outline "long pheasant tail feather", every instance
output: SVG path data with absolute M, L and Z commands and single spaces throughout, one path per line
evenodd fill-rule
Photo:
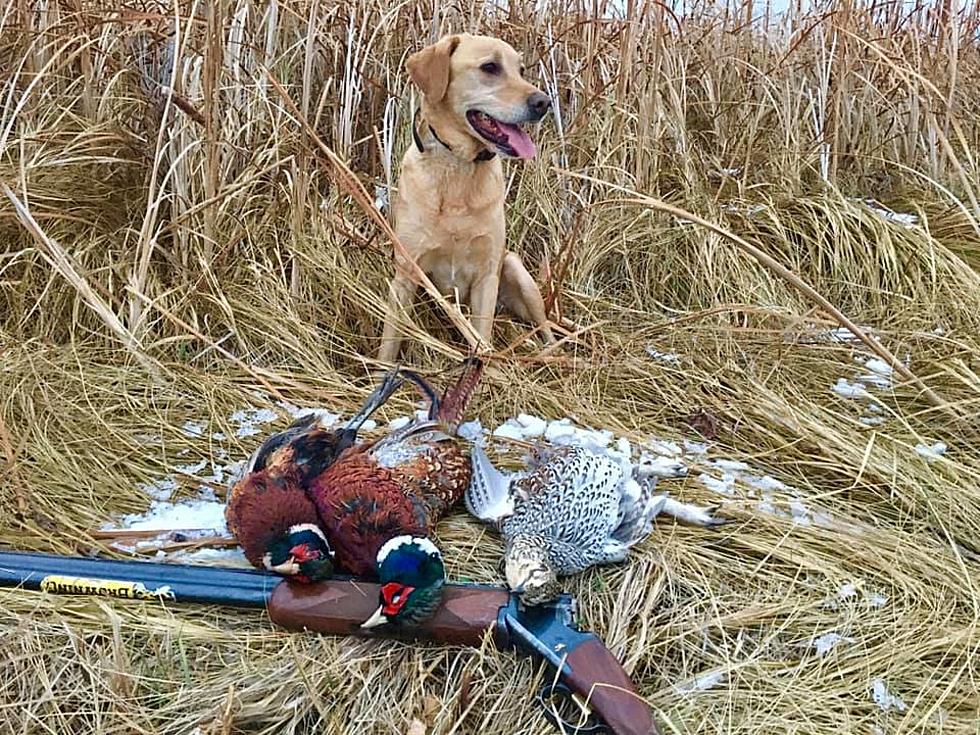
M 482 376 L 484 366 L 482 360 L 476 357 L 468 357 L 463 364 L 463 372 L 455 384 L 446 389 L 441 400 L 441 404 L 435 417 L 440 423 L 454 432 L 462 421 L 465 409 Z
M 344 426 L 345 433 L 349 432 L 356 433 L 370 416 L 393 395 L 403 382 L 400 367 L 396 366 L 383 376 L 382 381 L 368 397 L 360 409 Z
M 434 419 L 438 414 L 440 406 L 440 399 L 434 388 L 423 378 L 413 371 L 404 369 L 401 372 L 403 377 L 413 383 L 425 399 L 429 401 L 430 406 L 428 415 L 430 419 Z

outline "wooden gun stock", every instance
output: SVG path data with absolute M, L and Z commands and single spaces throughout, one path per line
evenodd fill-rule
M 612 654 L 595 635 L 577 630 L 566 622 L 558 620 L 548 608 L 535 608 L 521 616 L 510 594 L 504 588 L 475 585 L 444 585 L 442 604 L 433 618 L 416 628 L 361 628 L 360 624 L 370 617 L 379 603 L 379 586 L 373 583 L 337 579 L 306 585 L 282 583 L 273 590 L 268 603 L 268 612 L 273 622 L 287 629 L 313 631 L 336 635 L 382 638 L 393 637 L 421 637 L 444 643 L 479 647 L 490 630 L 497 646 L 502 649 L 515 647 L 524 652 L 538 655 L 560 668 L 563 683 L 581 698 L 614 735 L 657 735 L 650 706 L 638 695 L 628 675 Z M 516 622 L 522 618 L 526 626 Z
M 571 690 L 580 695 L 590 709 L 604 722 L 608 729 L 617 735 L 657 735 L 657 731 L 649 705 L 638 695 L 630 678 L 616 659 L 597 637 L 593 636 L 591 640 L 585 641 L 570 652 L 565 661 L 570 670 L 564 675 L 564 682 Z
M 268 611 L 273 622 L 287 629 L 316 631 L 336 635 L 384 638 L 402 633 L 407 637 L 422 637 L 452 644 L 478 647 L 487 631 L 495 628 L 499 609 L 508 605 L 509 593 L 502 588 L 474 585 L 444 585 L 441 605 L 434 617 L 417 628 L 401 629 L 386 626 L 364 630 L 359 626 L 374 613 L 379 603 L 379 584 L 350 580 L 329 580 L 306 585 L 282 583 L 276 587 L 269 598 Z

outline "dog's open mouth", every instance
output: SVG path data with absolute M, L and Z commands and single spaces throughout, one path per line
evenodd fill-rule
M 502 122 L 480 111 L 471 110 L 466 113 L 467 119 L 472 128 L 483 138 L 494 145 L 500 152 L 506 155 L 523 159 L 532 159 L 537 154 L 535 145 L 526 132 L 516 125 Z

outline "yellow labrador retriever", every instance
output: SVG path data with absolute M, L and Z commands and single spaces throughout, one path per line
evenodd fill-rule
M 420 113 L 413 123 L 414 144 L 405 154 L 393 206 L 396 233 L 410 255 L 444 295 L 470 305 L 474 328 L 489 343 L 494 314 L 498 304 L 538 328 L 547 344 L 555 341 L 545 315 L 541 292 L 517 255 L 506 250 L 504 210 L 505 185 L 501 157 L 532 159 L 537 151 L 521 124 L 539 121 L 550 109 L 550 98 L 522 78 L 523 69 L 518 53 L 507 43 L 490 37 L 458 34 L 448 36 L 416 53 L 407 60 L 408 73 L 423 95 Z M 401 338 L 395 319 L 399 311 L 410 309 L 417 289 L 397 256 L 378 359 L 389 363 L 397 359 Z

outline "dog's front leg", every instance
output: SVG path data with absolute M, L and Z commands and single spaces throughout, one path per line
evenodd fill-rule
M 416 285 L 409 277 L 396 271 L 390 287 L 387 312 L 383 329 L 382 339 L 378 357 L 379 361 L 391 363 L 397 358 L 401 341 L 401 334 L 396 320 L 411 307 L 417 289 Z
M 495 309 L 500 281 L 499 273 L 491 271 L 471 286 L 470 302 L 473 326 L 481 337 L 485 340 L 488 345 L 492 344 L 491 336 Z
M 515 252 L 507 252 L 504 258 L 500 288 L 500 302 L 518 318 L 538 328 L 541 337 L 546 344 L 552 344 L 555 340 L 545 312 L 544 302 L 539 288 L 519 257 Z

